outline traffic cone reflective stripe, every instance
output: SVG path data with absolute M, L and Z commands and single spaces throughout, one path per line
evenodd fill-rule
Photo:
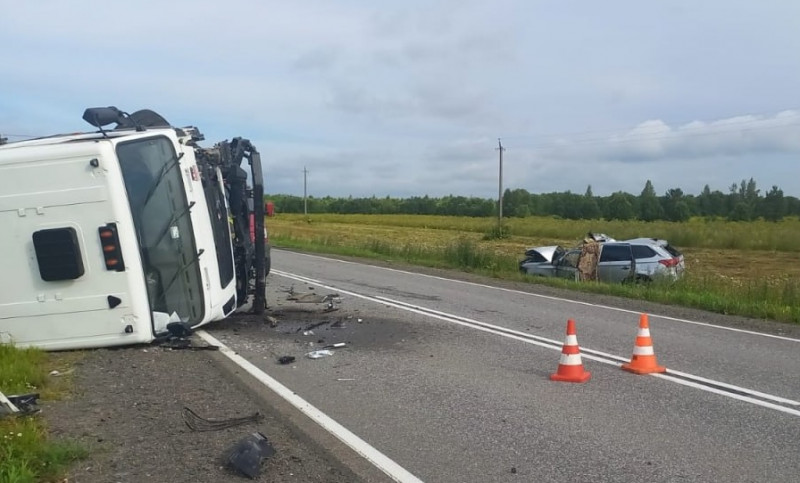
M 654 351 L 652 346 L 643 347 L 641 346 L 635 346 L 633 351 L 633 355 L 645 356 L 654 355 Z
M 564 344 L 562 348 L 559 365 L 556 373 L 550 375 L 550 379 L 554 381 L 565 382 L 585 382 L 589 380 L 592 375 L 588 372 L 584 371 L 578 345 L 574 320 L 570 319 L 567 323 L 567 333 Z
M 666 368 L 657 364 L 657 359 L 655 355 L 652 340 L 650 335 L 648 318 L 647 314 L 641 314 L 640 319 L 639 327 L 631 361 L 631 362 L 621 366 L 623 370 L 638 374 L 661 373 L 666 372 Z

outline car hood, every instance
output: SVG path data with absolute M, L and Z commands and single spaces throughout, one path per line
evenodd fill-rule
M 525 254 L 526 257 L 536 257 L 537 254 L 546 259 L 546 261 L 551 262 L 556 258 L 561 255 L 566 251 L 563 247 L 559 246 L 546 246 L 542 247 L 538 247 L 530 248 L 526 249 Z

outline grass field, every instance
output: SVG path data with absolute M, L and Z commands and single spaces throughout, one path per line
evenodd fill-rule
M 31 483 L 42 481 L 55 481 L 65 467 L 73 461 L 85 457 L 86 451 L 70 442 L 56 442 L 48 440 L 46 427 L 41 419 L 35 415 L 0 418 L 0 482 Z M 76 356 L 72 355 L 55 355 L 32 349 L 19 350 L 9 345 L 0 344 L 0 391 L 7 395 L 38 392 L 42 399 L 57 399 L 63 395 L 69 384 L 69 377 L 53 378 L 47 376 L 50 370 L 57 369 L 64 373 Z
M 580 222 L 547 218 L 510 219 L 512 237 L 499 240 L 485 240 L 484 235 L 497 221 L 493 219 L 482 218 L 394 215 L 309 215 L 281 215 L 267 220 L 272 244 L 316 251 L 395 260 L 430 266 L 455 268 L 482 273 L 501 278 L 567 286 L 573 289 L 614 294 L 700 308 L 717 312 L 800 323 L 800 221 L 795 219 L 777 223 L 758 222 L 746 223 L 697 220 L 687 223 L 599 222 Z M 613 286 L 601 284 L 580 284 L 521 276 L 516 267 L 526 247 L 557 244 L 568 247 L 577 244 L 587 231 L 602 232 L 620 239 L 642 236 L 665 238 L 682 250 L 686 258 L 687 276 L 679 283 L 642 286 Z

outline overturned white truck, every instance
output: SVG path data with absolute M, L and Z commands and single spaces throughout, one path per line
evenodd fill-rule
M 58 350 L 146 343 L 165 333 L 168 321 L 180 321 L 193 327 L 226 317 L 248 302 L 254 312 L 262 312 L 266 305 L 263 181 L 259 153 L 247 139 L 235 138 L 204 149 L 197 145 L 204 138 L 195 127 L 175 128 L 153 111 L 143 110 L 128 114 L 112 107 L 86 109 L 82 118 L 97 128 L 98 132 L 58 135 L 0 145 L 0 342 Z M 240 165 L 247 160 L 253 188 L 248 187 L 248 174 Z

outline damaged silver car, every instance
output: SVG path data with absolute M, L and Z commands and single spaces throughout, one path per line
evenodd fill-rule
M 683 254 L 664 240 L 649 238 L 639 238 L 619 242 L 602 234 L 601 239 L 597 240 L 600 245 L 600 253 L 596 267 L 597 279 L 602 282 L 615 283 L 630 281 L 645 282 L 660 278 L 677 281 L 683 274 L 685 269 Z M 560 246 L 547 246 L 526 249 L 525 257 L 519 264 L 519 270 L 526 274 L 545 277 L 558 277 L 577 281 L 581 278 L 578 267 L 581 251 L 581 247 L 567 250 Z
M 577 281 L 581 279 L 578 266 L 581 253 L 581 249 L 577 248 L 565 251 L 558 257 L 559 250 L 553 250 L 551 259 L 547 261 L 547 257 L 551 252 L 551 247 L 542 247 L 544 254 L 537 248 L 526 250 L 526 259 L 520 262 L 520 271 L 528 274 L 549 277 L 558 277 Z M 596 268 L 597 280 L 608 283 L 617 283 L 636 280 L 636 264 L 630 244 L 618 242 L 600 243 L 600 254 Z M 542 258 L 546 260 L 536 262 Z

